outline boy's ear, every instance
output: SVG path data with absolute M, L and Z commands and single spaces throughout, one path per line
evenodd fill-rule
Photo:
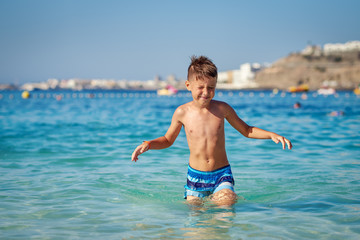
M 189 89 L 190 85 L 190 84 L 189 80 L 186 80 L 185 83 L 185 85 L 188 91 L 189 90 L 190 92 L 190 87 Z

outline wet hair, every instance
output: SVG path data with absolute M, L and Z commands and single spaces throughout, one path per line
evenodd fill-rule
M 188 74 L 187 79 L 190 80 L 194 76 L 196 80 L 207 78 L 213 78 L 217 79 L 217 68 L 215 64 L 208 58 L 204 56 L 198 56 L 200 57 L 192 56 L 191 58 L 191 62 L 188 68 Z

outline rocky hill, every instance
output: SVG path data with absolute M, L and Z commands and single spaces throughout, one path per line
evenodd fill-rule
M 297 86 L 301 84 L 307 84 L 311 90 L 318 90 L 322 85 L 327 85 L 336 89 L 353 89 L 360 84 L 360 52 L 356 51 L 327 56 L 319 56 L 305 55 L 298 53 L 292 54 L 273 63 L 271 67 L 264 69 L 256 73 L 255 80 L 259 88 L 268 89 L 278 88 L 281 89 L 287 89 L 292 86 Z

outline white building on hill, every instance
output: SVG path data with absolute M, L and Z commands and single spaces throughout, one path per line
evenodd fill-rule
M 254 81 L 255 75 L 256 72 L 261 69 L 261 65 L 257 63 L 252 64 L 248 63 L 246 63 L 241 65 L 239 69 L 222 72 L 219 72 L 218 75 L 217 88 L 222 89 L 234 89 L 253 88 L 257 87 L 257 85 Z
M 344 52 L 353 51 L 360 51 L 360 41 L 351 41 L 343 44 L 339 43 L 332 44 L 330 43 L 324 45 L 323 49 L 324 55 L 330 55 L 334 53 Z

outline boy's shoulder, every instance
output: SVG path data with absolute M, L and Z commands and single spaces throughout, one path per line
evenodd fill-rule
M 184 104 L 183 104 L 177 107 L 177 108 L 174 113 L 174 114 L 179 116 L 184 115 L 189 108 L 191 104 L 191 102 L 189 102 Z
M 227 103 L 222 101 L 212 100 L 212 108 L 216 111 L 220 113 L 221 113 L 222 116 L 226 118 L 233 110 L 233 108 Z
M 224 110 L 230 107 L 231 106 L 227 103 L 222 101 L 215 100 L 212 100 L 211 102 L 212 106 L 213 106 L 222 110 Z
M 188 102 L 184 104 L 183 104 L 179 106 L 178 106 L 176 110 L 182 110 L 183 111 L 187 109 L 191 106 L 192 102 Z
M 229 105 L 227 103 L 222 101 L 216 100 L 211 100 L 211 104 L 214 104 L 218 106 L 222 106 Z

